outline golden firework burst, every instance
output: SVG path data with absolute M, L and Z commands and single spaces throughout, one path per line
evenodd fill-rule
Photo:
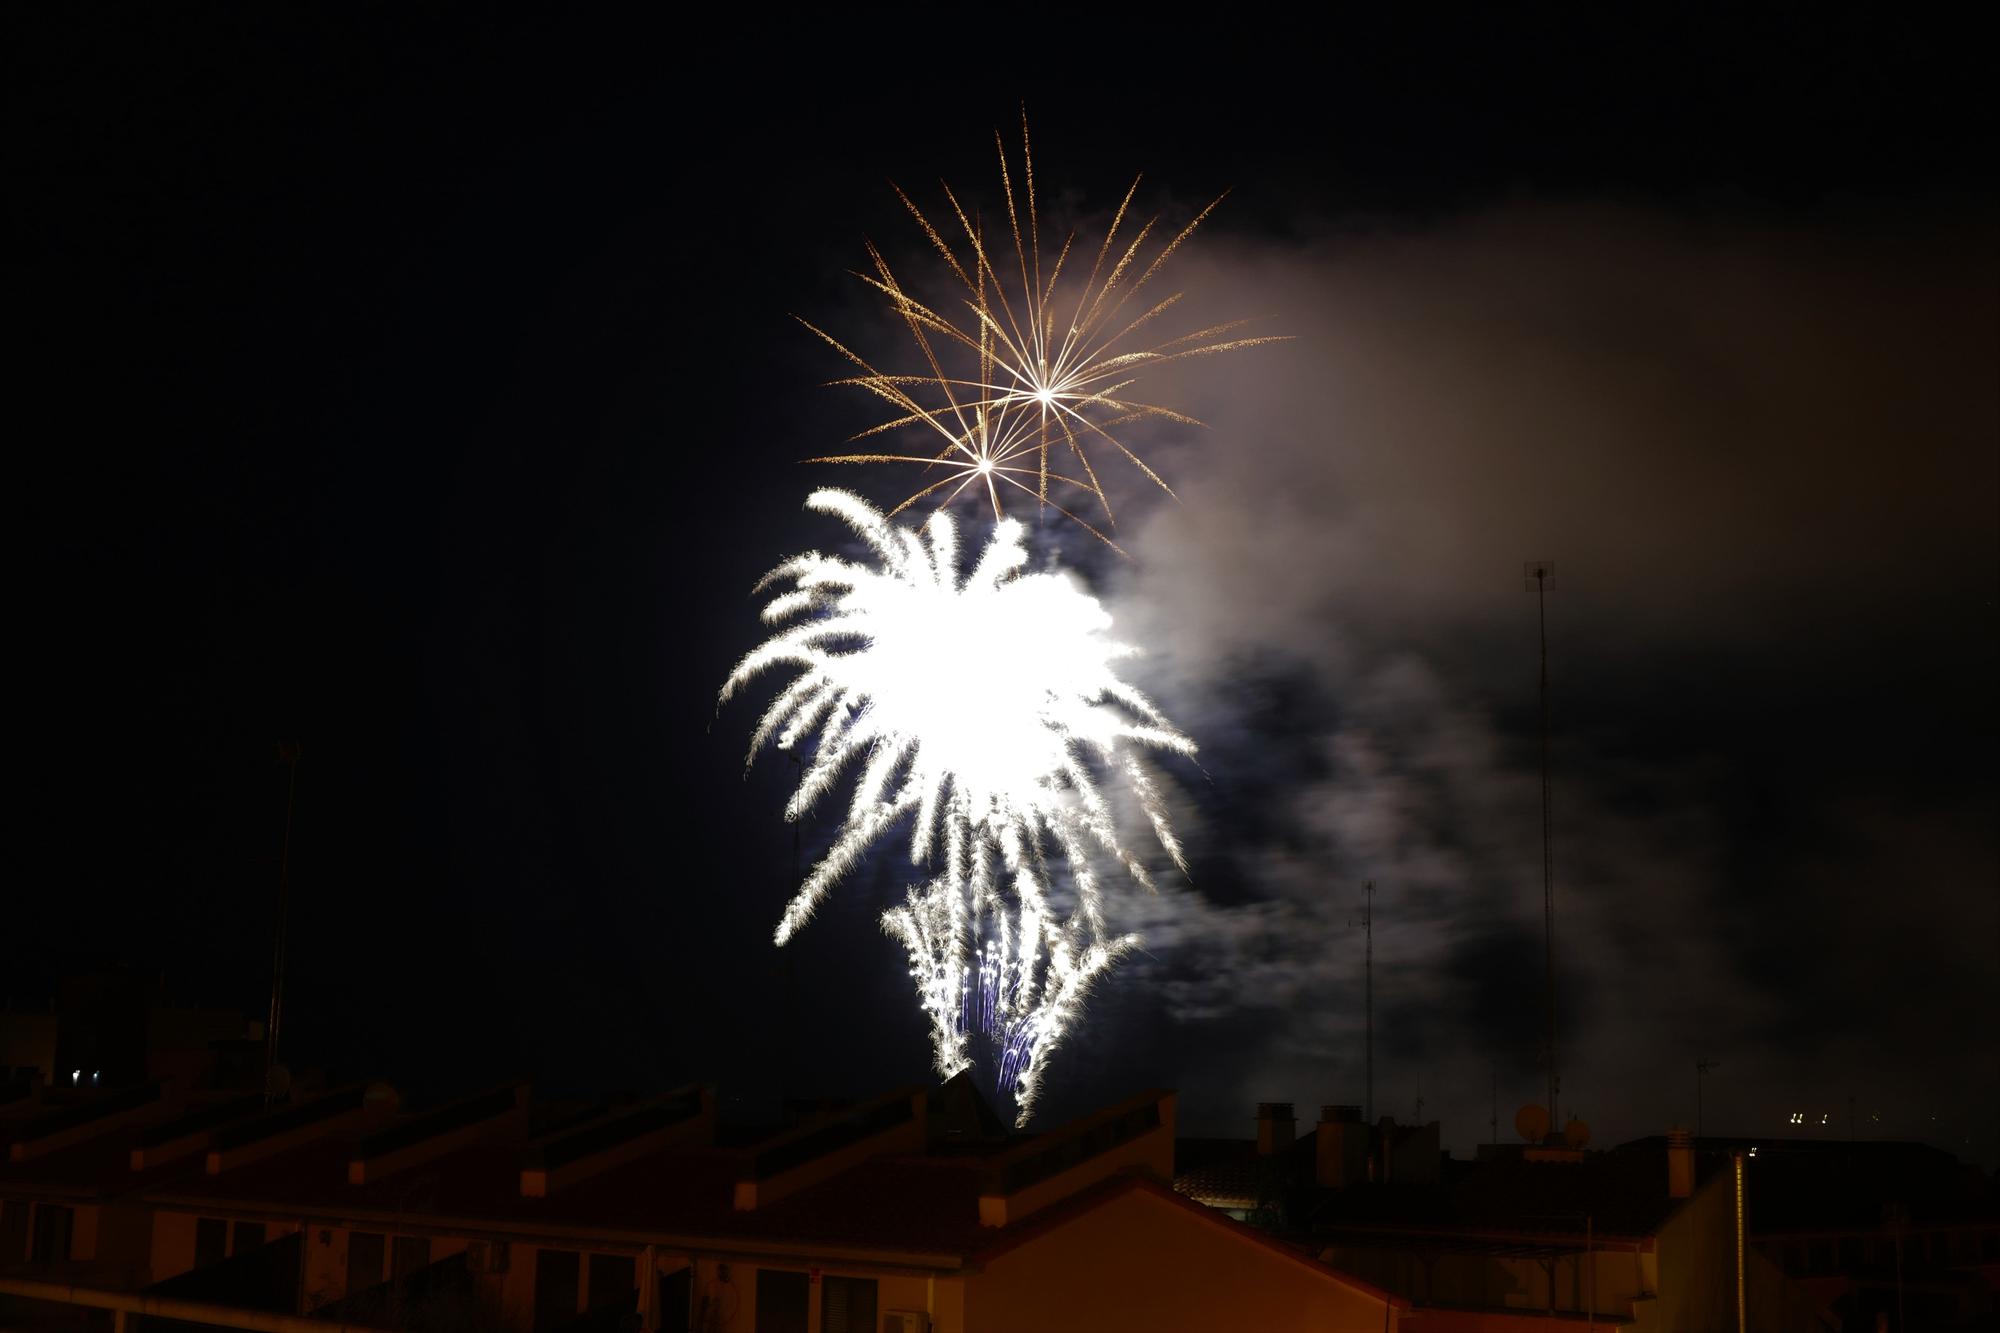
M 1021 120 L 1020 196 L 1004 139 L 995 132 L 1007 227 L 997 265 L 980 222 L 945 184 L 956 245 L 900 187 L 895 191 L 956 282 L 962 315 L 921 301 L 901 282 L 873 243 L 866 246 L 873 272 L 855 275 L 888 300 L 907 327 L 922 360 L 913 373 L 884 372 L 817 325 L 799 320 L 859 369 L 834 384 L 861 388 L 892 406 L 896 415 L 851 437 L 850 441 L 917 437 L 912 449 L 840 453 L 805 460 L 814 463 L 915 464 L 934 476 L 890 511 L 890 517 L 927 499 L 941 510 L 969 493 L 984 498 L 998 520 L 1004 513 L 1003 497 L 1017 492 L 1060 512 L 1115 548 L 1109 535 L 1076 511 L 1093 506 L 1107 529 L 1116 521 L 1092 455 L 1121 457 L 1171 496 L 1174 491 L 1119 435 L 1133 422 L 1154 418 L 1199 427 L 1194 417 L 1134 397 L 1139 378 L 1173 362 L 1284 340 L 1278 335 L 1243 336 L 1248 320 L 1233 320 L 1150 342 L 1154 325 L 1182 296 L 1142 297 L 1164 264 L 1222 201 L 1219 196 L 1162 245 L 1148 252 L 1160 219 L 1145 220 L 1120 244 L 1140 178 L 1124 194 L 1083 281 L 1074 281 L 1075 232 L 1065 235 L 1046 266 L 1026 113 Z

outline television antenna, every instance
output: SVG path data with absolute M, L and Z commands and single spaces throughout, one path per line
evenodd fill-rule
M 1372 998 L 1372 900 L 1374 892 L 1373 882 L 1369 879 L 1364 886 L 1364 903 L 1359 923 L 1364 931 L 1364 1007 L 1365 1021 L 1364 1036 L 1365 1122 L 1373 1125 Z M 1349 925 L 1358 924 L 1351 917 Z
M 1720 1067 L 1720 1061 L 1702 1055 L 1696 1061 L 1697 1111 L 1695 1129 L 1695 1135 L 1698 1139 L 1702 1133 L 1703 1107 L 1703 1080 L 1706 1074 Z
M 1541 791 L 1545 944 L 1545 1049 L 1548 1085 L 1547 1112 L 1551 1126 L 1557 1123 L 1559 1081 L 1556 982 L 1554 955 L 1555 907 L 1552 853 L 1553 834 L 1551 800 L 1550 727 L 1546 624 L 1546 584 L 1553 571 L 1552 561 L 1531 560 L 1523 563 L 1526 588 L 1537 596 L 1540 650 L 1540 711 Z

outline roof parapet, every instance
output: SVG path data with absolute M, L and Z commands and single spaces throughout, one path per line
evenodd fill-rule
M 911 1085 L 875 1099 L 815 1119 L 763 1142 L 748 1155 L 735 1182 L 733 1204 L 736 1211 L 752 1211 L 845 1171 L 862 1160 L 883 1154 L 921 1152 L 927 1135 L 927 1090 Z
M 396 1112 L 401 1098 L 391 1086 L 380 1082 L 353 1085 L 266 1117 L 217 1129 L 206 1156 L 205 1169 L 210 1176 L 287 1150 L 303 1143 L 366 1124 Z
M 712 1140 L 714 1115 L 713 1092 L 706 1088 L 687 1087 L 632 1110 L 597 1119 L 541 1139 L 525 1150 L 519 1175 L 519 1195 L 538 1199 L 610 1168 L 655 1153 L 671 1144 L 693 1140 L 705 1145 Z
M 172 1080 L 160 1080 L 30 1117 L 16 1132 L 8 1153 L 11 1161 L 20 1163 L 95 1137 L 158 1113 L 171 1097 Z
M 148 1128 L 139 1137 L 129 1156 L 130 1170 L 136 1173 L 211 1147 L 216 1134 L 224 1127 L 256 1115 L 264 1106 L 262 1094 L 252 1093 L 219 1102 Z
M 1172 1181 L 1176 1093 L 1166 1089 L 1152 1089 L 1039 1136 L 993 1159 L 988 1165 L 978 1201 L 982 1226 L 1003 1227 L 1117 1173 L 1138 1170 L 1166 1182 Z
M 530 1088 L 527 1082 L 514 1082 L 459 1100 L 383 1128 L 356 1143 L 346 1168 L 349 1185 L 367 1184 L 481 1138 L 508 1132 L 525 1137 Z

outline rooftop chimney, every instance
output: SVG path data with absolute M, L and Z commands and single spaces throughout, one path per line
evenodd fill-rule
M 1284 1150 L 1293 1143 L 1296 1133 L 1296 1123 L 1293 1104 L 1288 1102 L 1268 1102 L 1257 1104 L 1257 1151 L 1260 1156 L 1267 1156 Z
M 1368 1131 L 1361 1119 L 1361 1107 L 1349 1105 L 1326 1105 L 1321 1108 L 1320 1120 L 1316 1128 L 1316 1183 L 1325 1188 L 1343 1188 L 1365 1182 L 1367 1177 Z
M 1667 1132 L 1667 1148 L 1668 1192 L 1670 1198 L 1689 1198 L 1694 1191 L 1695 1173 L 1693 1137 L 1688 1129 L 1676 1127 Z

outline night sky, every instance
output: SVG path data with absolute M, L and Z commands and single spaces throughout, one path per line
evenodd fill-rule
M 292 1063 L 390 1077 L 427 1096 L 527 1071 L 556 1093 L 718 1080 L 731 1100 L 863 1093 L 928 1074 L 928 1043 L 879 911 L 899 895 L 890 865 L 860 873 L 782 953 L 769 932 L 824 828 L 781 821 L 789 762 L 741 766 L 756 704 L 715 709 L 716 687 L 759 632 L 750 585 L 781 556 L 835 538 L 800 502 L 832 480 L 895 499 L 894 481 L 798 466 L 874 419 L 794 312 L 892 356 L 896 329 L 853 277 L 867 238 L 918 270 L 925 250 L 888 183 L 935 200 L 938 177 L 997 207 L 991 135 L 1029 108 L 1050 209 L 1089 230 L 1143 169 L 1138 205 L 1177 221 L 1234 187 L 1176 267 L 1192 321 L 1251 315 L 1295 341 L 1198 366 L 1168 396 L 1212 425 L 1146 442 L 1182 498 L 1121 490 L 1122 562 L 1044 527 L 1148 653 L 1140 676 L 1203 751 L 1170 771 L 1194 874 L 1116 908 L 1149 948 L 1112 977 L 1049 1075 L 1047 1119 L 1156 1083 L 1179 1087 L 1191 1128 L 1245 1133 L 1255 1100 L 1361 1101 L 1361 885 L 1376 882 L 1376 1111 L 1436 1118 L 1461 1153 L 1537 1096 L 1541 918 L 1534 611 L 1521 561 L 1554 560 L 1549 606 L 1565 1101 L 1611 1142 L 1692 1120 L 1696 1056 L 1711 1056 L 1705 1128 L 1775 1134 L 1795 1110 L 1995 1159 L 1996 879 L 1996 440 L 2000 440 L 1993 185 L 1978 144 L 1989 79 L 1969 30 L 1801 9 L 1702 26 L 1551 19 L 1385 25 L 1131 38 L 1001 14 L 979 42 L 921 30 L 620 28 L 296 7 L 120 16 L 65 7 L 9 34 L 7 185 L 19 757 L 0 975 L 16 997 L 100 964 L 163 971 L 172 998 L 262 1008 L 286 789 L 276 743 L 301 740 L 286 1034 Z

